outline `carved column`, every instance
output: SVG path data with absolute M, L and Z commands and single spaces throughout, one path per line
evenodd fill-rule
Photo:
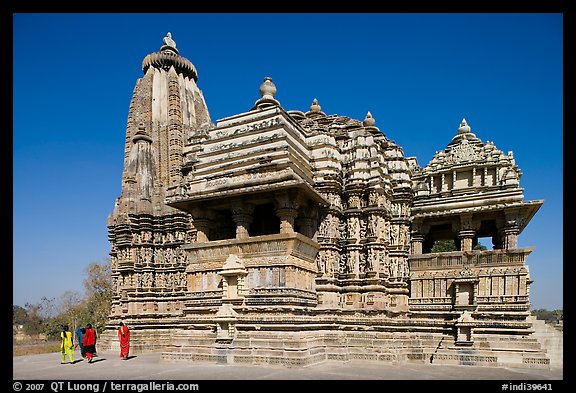
M 299 204 L 297 200 L 297 194 L 289 192 L 281 192 L 276 194 L 275 193 L 276 210 L 276 214 L 280 220 L 280 233 L 286 234 L 287 233 L 294 233 L 294 225 L 295 219 L 298 215 L 298 210 Z
M 517 248 L 517 239 L 519 231 L 518 227 L 516 226 L 509 226 L 503 230 L 503 248 L 507 250 L 513 249 Z
M 197 230 L 196 235 L 196 242 L 208 242 L 209 225 L 210 223 L 208 219 L 203 219 L 199 218 L 194 220 L 194 225 Z
M 315 226 L 315 221 L 317 217 L 318 212 L 316 207 L 310 205 L 301 207 L 299 217 L 294 221 L 300 226 L 300 232 L 304 235 L 310 238 L 315 240 L 316 235 Z
M 286 234 L 287 233 L 294 233 L 294 221 L 297 215 L 296 209 L 290 208 L 283 208 L 275 211 L 280 220 L 280 233 Z
M 501 232 L 503 240 L 503 248 L 507 250 L 517 248 L 517 238 L 520 231 L 519 222 L 518 209 L 512 209 L 505 211 L 505 225 Z
M 423 220 L 419 218 L 417 218 L 412 221 L 411 225 L 410 240 L 410 255 L 419 255 L 423 253 L 423 244 L 426 238 L 426 235 L 429 230 L 429 225 L 424 225 Z
M 241 201 L 237 201 L 232 203 L 232 218 L 236 225 L 236 239 L 244 239 L 249 237 L 249 227 L 253 220 L 252 214 L 254 209 L 253 205 Z
M 201 206 L 192 209 L 191 213 L 193 217 L 193 224 L 196 229 L 196 242 L 209 242 L 209 232 L 212 225 L 212 215 L 210 211 Z
M 422 254 L 423 246 L 424 238 L 425 240 L 425 235 L 419 233 L 413 232 L 411 235 L 411 255 L 418 255 Z
M 460 229 L 458 235 L 460 242 L 460 251 L 472 251 L 473 247 L 473 241 L 476 235 L 476 230 L 479 229 L 479 223 L 473 220 L 472 219 L 472 213 L 465 213 L 460 216 Z
M 475 235 L 475 231 L 473 230 L 463 230 L 459 231 L 458 236 L 460 240 L 460 251 L 472 251 L 473 245 L 473 240 Z
M 299 217 L 297 221 L 300 227 L 300 230 L 302 234 L 310 238 L 313 238 L 314 234 L 313 229 L 313 219 L 309 217 Z

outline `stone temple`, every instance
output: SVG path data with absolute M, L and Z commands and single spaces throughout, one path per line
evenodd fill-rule
M 394 363 L 427 363 L 550 368 L 550 358 L 535 337 L 530 312 L 530 275 L 526 260 L 532 249 L 518 248 L 517 239 L 544 201 L 525 201 L 519 182 L 521 175 L 512 152 L 505 154 L 491 142 L 483 142 L 463 119 L 452 138 L 423 168 L 379 129 L 369 111 L 363 121 L 324 112 L 315 98 L 307 111 L 285 110 L 276 98 L 276 85 L 266 76 L 254 101 L 241 113 L 212 122 L 193 63 L 181 56 L 169 33 L 159 51 L 147 55 L 142 62 L 143 77 L 137 80 L 128 112 L 121 193 L 108 220 L 114 295 L 108 326 L 98 346 L 112 348 L 117 344 L 115 328 L 122 319 L 132 328 L 132 347 L 136 352 L 160 351 L 164 360 L 207 361 L 225 363 L 303 366 L 328 360 L 364 360 Z M 479 238 L 492 238 L 491 250 L 476 248 Z M 454 246 L 453 251 L 433 252 L 440 241 Z

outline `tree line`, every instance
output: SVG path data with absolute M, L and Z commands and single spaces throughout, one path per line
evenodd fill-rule
M 561 321 L 563 322 L 563 309 L 550 310 L 544 309 L 531 310 L 531 314 L 537 318 L 543 320 L 547 323 L 555 324 Z
M 58 339 L 63 325 L 68 325 L 70 329 L 75 329 L 80 326 L 84 326 L 90 322 L 99 335 L 102 332 L 107 322 L 113 296 L 111 270 L 111 262 L 108 258 L 104 264 L 93 262 L 86 267 L 87 278 L 83 281 L 85 292 L 85 297 L 74 291 L 67 291 L 59 299 L 43 297 L 40 302 L 34 304 L 26 303 L 24 307 L 13 305 L 13 334 L 20 331 L 26 335 L 33 337 L 38 337 L 43 334 L 50 340 Z

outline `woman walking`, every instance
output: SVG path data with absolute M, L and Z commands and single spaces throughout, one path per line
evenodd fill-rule
M 68 356 L 71 364 L 74 364 L 74 360 L 73 353 L 74 352 L 73 337 L 72 333 L 69 330 L 67 325 L 62 326 L 61 339 L 61 364 L 66 364 L 66 355 Z
M 85 332 L 83 335 L 83 344 L 86 356 L 88 363 L 92 363 L 93 357 L 96 351 L 96 333 L 89 322 L 86 326 Z
M 83 327 L 78 327 L 77 331 L 76 332 L 78 342 L 77 346 L 79 347 L 81 355 L 84 358 L 86 358 L 85 352 L 83 344 L 83 335 L 85 332 L 85 328 Z
M 120 322 L 118 330 L 118 334 L 120 345 L 120 356 L 123 360 L 127 360 L 129 355 L 130 343 L 130 331 L 128 327 L 124 322 Z

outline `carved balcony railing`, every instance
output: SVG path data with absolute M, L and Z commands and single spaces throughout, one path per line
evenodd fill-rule
M 414 255 L 409 256 L 410 271 L 436 269 L 446 269 L 462 267 L 489 267 L 500 266 L 523 265 L 528 255 L 532 252 L 533 248 L 518 248 L 520 249 L 502 250 L 484 250 L 461 252 L 463 251 L 434 253 Z
M 297 233 L 291 234 L 276 234 L 250 237 L 245 239 L 233 239 L 213 241 L 202 243 L 194 243 L 184 246 L 189 258 L 188 272 L 199 270 L 204 270 L 203 265 L 215 264 L 219 269 L 231 253 L 237 255 L 242 259 L 248 258 L 252 259 L 279 256 L 294 256 L 307 262 L 314 265 L 315 258 L 319 248 L 319 244 L 304 235 Z

